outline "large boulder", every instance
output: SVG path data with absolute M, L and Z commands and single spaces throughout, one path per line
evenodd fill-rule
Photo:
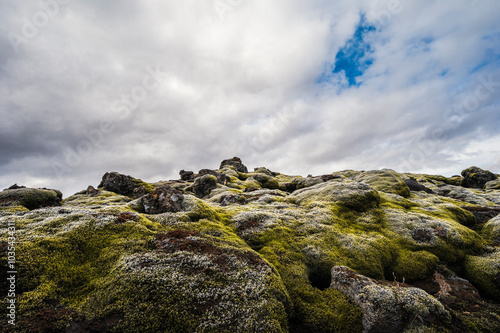
M 237 157 L 233 157 L 232 159 L 227 159 L 222 161 L 220 165 L 219 169 L 223 169 L 226 166 L 230 166 L 234 167 L 236 171 L 243 173 L 248 173 L 248 170 L 246 166 L 242 163 L 241 159 Z
M 449 324 L 451 318 L 450 314 L 439 301 L 421 289 L 398 284 L 379 281 L 361 275 L 344 266 L 336 266 L 331 269 L 332 281 L 331 286 L 350 298 L 354 303 L 361 307 L 363 314 L 363 327 L 365 333 L 397 333 L 414 330 L 427 326 L 432 322 L 438 321 Z
M 62 194 L 59 190 L 45 189 L 23 188 L 18 188 L 16 189 L 10 189 L 0 192 L 0 206 L 23 206 L 30 210 L 52 206 L 60 206 L 62 199 Z
M 461 172 L 462 176 L 464 177 L 461 183 L 461 186 L 471 188 L 477 188 L 481 189 L 489 182 L 497 179 L 498 177 L 496 175 L 489 171 L 473 166 L 466 169 Z
M 136 198 L 140 197 L 148 193 L 148 188 L 151 186 L 139 179 L 134 178 L 128 175 L 124 175 L 116 172 L 108 172 L 103 176 L 101 181 L 98 187 L 104 189 L 104 190 L 131 197 Z
M 168 212 L 178 212 L 182 210 L 182 204 L 184 197 L 181 191 L 172 188 L 168 186 L 164 186 L 155 190 L 154 192 L 147 195 L 142 198 L 142 203 L 144 208 L 144 212 L 148 214 L 158 214 Z

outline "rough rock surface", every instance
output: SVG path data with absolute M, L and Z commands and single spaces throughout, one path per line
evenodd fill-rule
M 53 200 L 57 204 L 62 195 L 54 190 L 14 189 L 0 192 L 0 255 L 0 289 L 6 291 L 10 232 L 16 236 L 16 298 L 17 332 L 333 332 L 362 332 L 365 326 L 386 328 L 366 311 L 380 311 L 381 303 L 386 305 L 380 315 L 405 332 L 500 332 L 500 246 L 497 217 L 493 214 L 500 205 L 500 190 L 461 187 L 462 177 L 397 173 L 389 170 L 361 171 L 346 170 L 324 175 L 303 177 L 283 174 L 261 167 L 245 172 L 237 170 L 237 159 L 217 170 L 203 169 L 197 174 L 185 172 L 185 180 L 166 180 L 151 184 L 129 176 L 108 173 L 99 189 L 89 188 L 65 199 L 57 206 L 42 207 Z M 348 285 L 366 288 L 362 301 L 356 305 L 349 296 L 332 287 L 332 267 L 350 267 Z M 411 179 L 431 191 L 415 189 L 403 180 Z M 0 324 L 0 332 L 12 332 L 4 319 Z M 0 316 L 6 319 L 7 307 L 0 307 Z M 487 214 L 476 214 L 486 208 Z M 6 304 L 5 292 L 0 298 Z
M 165 187 L 158 188 L 152 193 L 147 195 L 142 198 L 142 203 L 144 207 L 144 212 L 148 214 L 158 214 L 168 212 L 178 212 L 182 210 L 182 203 L 184 199 L 183 193 L 179 190 L 175 190 L 168 186 L 163 186 Z
M 237 157 L 233 157 L 232 159 L 228 159 L 221 162 L 219 169 L 223 169 L 226 166 L 230 166 L 234 167 L 237 172 L 246 173 L 248 173 L 248 170 L 246 166 L 242 163 L 241 159 Z
M 337 289 L 352 299 L 354 303 L 361 307 L 363 314 L 363 332 L 370 333 L 397 333 L 415 330 L 422 326 L 426 327 L 435 322 L 448 324 L 451 320 L 451 316 L 441 303 L 421 289 L 413 287 L 404 286 L 397 283 L 392 284 L 380 282 L 361 275 L 343 266 L 332 267 L 332 282 L 331 287 Z
M 103 176 L 101 181 L 97 188 L 99 188 L 119 194 L 136 198 L 140 197 L 144 195 L 148 192 L 146 188 L 147 184 L 139 180 L 127 175 L 120 174 L 116 172 L 108 172 Z
M 495 180 L 498 178 L 496 175 L 489 171 L 481 169 L 477 167 L 471 167 L 462 171 L 463 179 L 461 185 L 465 187 L 476 188 L 482 189 L 488 182 Z

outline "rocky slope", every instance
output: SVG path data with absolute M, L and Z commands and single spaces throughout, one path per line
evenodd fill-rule
M 60 191 L 14 187 L 0 193 L 0 222 L 1 296 L 7 305 L 10 282 L 6 272 L 16 268 L 16 327 L 8 323 L 9 308 L 1 307 L 0 331 L 25 332 L 499 332 L 500 328 L 500 185 L 498 175 L 473 167 L 454 177 L 397 173 L 391 170 L 365 171 L 343 171 L 315 177 L 288 176 L 262 167 L 250 172 L 237 157 L 222 162 L 218 170 L 180 171 L 181 179 L 150 184 L 126 175 L 106 173 L 97 188 L 91 187 L 64 200 Z M 15 263 L 9 262 L 9 248 L 15 244 Z

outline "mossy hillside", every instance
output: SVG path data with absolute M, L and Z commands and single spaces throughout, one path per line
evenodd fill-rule
M 278 181 L 280 189 L 263 189 L 250 173 L 237 173 L 229 167 L 222 170 L 232 181 L 219 185 L 203 199 L 195 197 L 189 188 L 190 183 L 170 181 L 169 185 L 185 191 L 181 212 L 152 215 L 141 214 L 140 201 L 105 191 L 97 195 L 81 194 L 69 198 L 59 207 L 20 211 L 10 216 L 19 227 L 27 255 L 23 269 L 33 271 L 24 283 L 22 317 L 35 324 L 44 315 L 57 325 L 42 319 L 50 329 L 57 327 L 62 330 L 71 322 L 82 329 L 126 331 L 207 332 L 259 331 L 280 332 L 361 332 L 361 310 L 335 289 L 330 288 L 332 266 L 349 266 L 359 273 L 373 278 L 412 283 L 431 278 L 437 263 L 453 267 L 458 272 L 480 277 L 480 271 L 490 269 L 489 278 L 473 282 L 485 291 L 495 287 L 495 261 L 491 259 L 482 237 L 467 227 L 475 222 L 469 213 L 459 207 L 467 204 L 445 196 L 416 192 L 407 197 L 375 189 L 367 184 L 349 179 L 364 173 L 353 172 L 335 179 L 316 177 L 305 178 L 282 175 L 262 168 L 252 174 L 261 174 Z M 322 181 L 291 192 L 294 179 Z M 53 266 L 47 262 L 51 253 L 74 251 L 70 256 L 56 256 Z M 259 185 L 247 192 L 242 184 L 251 180 Z M 452 186 L 431 179 L 428 186 L 443 186 Z

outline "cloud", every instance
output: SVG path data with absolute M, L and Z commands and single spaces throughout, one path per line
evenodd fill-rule
M 41 3 L 0 1 L 0 184 L 6 187 L 14 183 L 60 188 L 66 196 L 98 182 L 104 172 L 114 170 L 152 181 L 177 177 L 180 169 L 216 168 L 222 159 L 238 155 L 250 167 L 265 166 L 290 174 L 326 173 L 345 168 L 372 169 L 387 167 L 403 171 L 434 171 L 458 173 L 475 159 L 485 167 L 494 165 L 497 154 L 491 143 L 497 138 L 500 91 L 500 26 L 497 22 L 500 4 L 493 1 L 400 2 L 370 1 L 230 1 L 226 0 L 169 2 L 156 0 L 145 2 L 131 0 L 114 3 L 47 0 Z M 339 52 L 362 67 L 349 72 L 339 64 Z M 361 53 L 347 51 L 356 45 L 366 52 L 363 61 Z M 369 33 L 360 33 L 360 27 L 377 27 Z M 25 38 L 16 44 L 12 39 L 13 34 Z M 37 28 L 27 36 L 30 24 Z

